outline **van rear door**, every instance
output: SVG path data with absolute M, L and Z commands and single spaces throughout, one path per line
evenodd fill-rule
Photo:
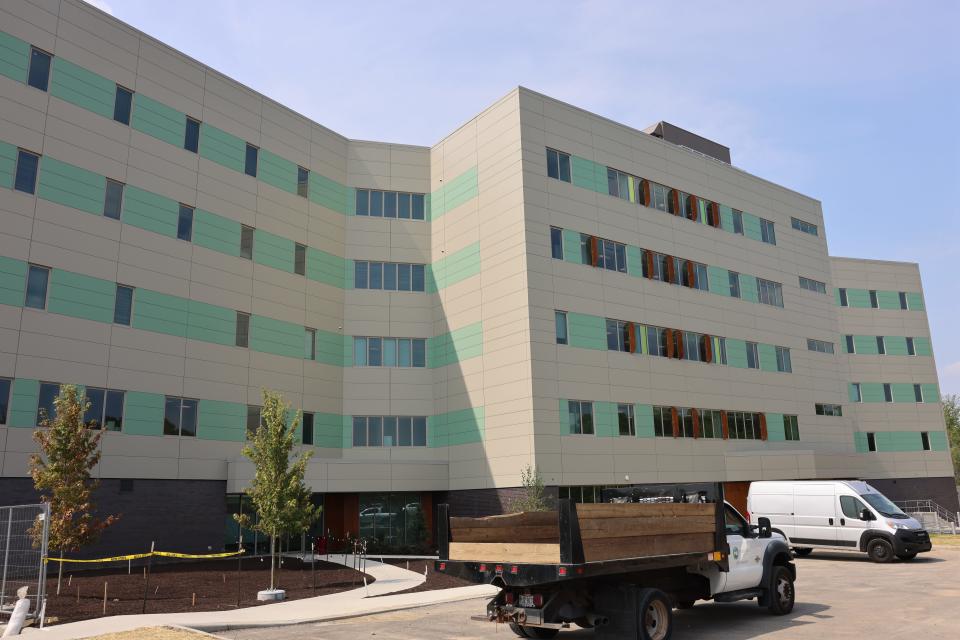
M 794 503 L 795 523 L 794 536 L 790 538 L 793 543 L 815 546 L 836 546 L 838 542 L 837 532 L 838 524 L 836 505 L 837 501 L 833 484 L 820 484 L 804 483 L 794 485 Z

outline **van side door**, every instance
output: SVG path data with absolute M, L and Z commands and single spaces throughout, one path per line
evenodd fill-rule
M 839 515 L 838 540 L 837 545 L 858 549 L 860 540 L 864 531 L 870 527 L 871 523 L 861 519 L 861 515 L 864 510 L 869 510 L 865 504 L 857 497 L 850 495 L 838 495 Z
M 807 484 L 795 486 L 794 506 L 795 512 L 795 530 L 790 542 L 815 546 L 836 546 L 838 523 L 835 492 L 833 484 Z

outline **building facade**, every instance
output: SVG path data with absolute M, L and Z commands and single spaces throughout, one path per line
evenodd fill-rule
M 222 547 L 238 534 L 229 524 L 253 471 L 240 454 L 248 429 L 257 427 L 262 388 L 277 389 L 304 417 L 297 437 L 314 453 L 306 478 L 325 510 L 319 528 L 407 545 L 440 500 L 463 514 L 503 510 L 527 465 L 537 466 L 552 494 L 592 501 L 601 486 L 666 481 L 725 481 L 735 501 L 752 479 L 865 477 L 895 498 L 933 498 L 955 509 L 956 499 L 918 266 L 829 257 L 820 202 L 734 168 L 725 147 L 663 122 L 644 133 L 525 89 L 516 89 L 432 147 L 348 140 L 77 0 L 30 0 L 0 8 L 0 430 L 2 437 L 1 499 L 8 504 L 34 499 L 27 470 L 33 431 L 62 383 L 82 384 L 92 405 L 87 418 L 103 427 L 100 508 L 123 516 L 102 545 L 130 549 L 150 541 L 187 550 Z

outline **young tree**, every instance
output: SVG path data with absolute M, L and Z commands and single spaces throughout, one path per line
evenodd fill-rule
M 99 462 L 101 455 L 99 444 L 104 432 L 101 428 L 89 428 L 82 420 L 90 404 L 74 385 L 62 385 L 58 397 L 54 400 L 55 414 L 53 418 L 42 413 L 39 428 L 32 434 L 41 452 L 30 457 L 30 473 L 42 501 L 50 504 L 50 514 L 48 548 L 60 551 L 61 558 L 65 552 L 75 552 L 97 540 L 102 531 L 118 520 L 119 516 L 111 515 L 101 519 L 94 516 L 95 506 L 91 496 L 100 482 L 91 478 L 90 471 Z M 31 531 L 38 546 L 44 525 L 38 521 Z
M 953 394 L 943 397 L 944 414 L 949 448 L 950 448 L 956 483 L 960 486 L 960 396 Z
M 264 389 L 260 428 L 248 434 L 249 445 L 244 446 L 242 453 L 251 460 L 254 466 L 254 478 L 246 492 L 250 497 L 258 516 L 256 523 L 251 524 L 251 518 L 246 514 L 233 516 L 241 526 L 255 529 L 269 537 L 271 562 L 270 589 L 275 589 L 274 562 L 277 537 L 285 534 L 298 533 L 308 528 L 320 512 L 311 502 L 311 493 L 303 483 L 307 463 L 313 452 L 307 451 L 297 457 L 291 464 L 297 428 L 302 416 L 299 411 L 288 425 L 289 406 L 284 403 L 281 394 Z
M 513 500 L 510 505 L 511 512 L 527 512 L 546 511 L 550 510 L 545 494 L 543 481 L 538 469 L 528 464 L 521 472 L 522 488 L 522 494 Z

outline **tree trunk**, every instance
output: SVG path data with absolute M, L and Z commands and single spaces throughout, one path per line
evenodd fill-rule
M 271 533 L 270 540 L 270 590 L 274 590 L 275 587 L 274 576 L 275 544 L 275 536 Z

